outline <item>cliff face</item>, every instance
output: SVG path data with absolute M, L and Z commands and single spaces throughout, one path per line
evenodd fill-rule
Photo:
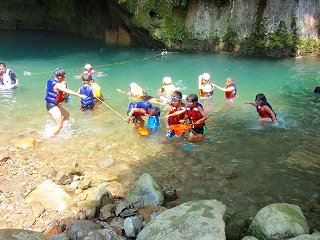
M 13 0 L 2 3 L 2 12 L 0 16 L 0 29 L 46 29 L 70 32 L 97 38 L 105 37 L 107 41 L 114 41 L 139 42 L 150 47 L 162 47 L 235 52 L 249 54 L 257 54 L 277 56 L 294 56 L 298 54 L 319 54 L 320 42 L 320 0 L 314 0 L 85 0 L 28 0 Z

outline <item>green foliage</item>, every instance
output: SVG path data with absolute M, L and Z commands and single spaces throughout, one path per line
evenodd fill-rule
M 186 7 L 187 5 L 187 0 L 181 0 L 181 5 L 182 7 Z
M 300 51 L 302 53 L 310 53 L 315 52 L 315 51 L 320 49 L 320 40 L 318 39 L 310 39 L 300 38 L 297 43 L 297 47 Z
M 295 37 L 293 33 L 288 33 L 286 24 L 285 23 L 282 19 L 279 24 L 277 30 L 272 33 L 268 34 L 268 40 L 266 46 L 271 49 L 278 50 L 284 49 L 284 48 L 288 47 L 293 48 L 295 47 L 295 43 L 294 39 Z
M 231 29 L 229 25 L 227 31 L 225 34 L 222 38 L 223 41 L 228 41 L 231 45 L 235 46 L 236 45 L 240 43 L 237 40 L 237 36 L 238 36 L 236 32 Z

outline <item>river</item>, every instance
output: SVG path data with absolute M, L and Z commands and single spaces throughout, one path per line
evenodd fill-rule
M 143 173 L 150 173 L 162 187 L 173 186 L 177 191 L 180 198 L 170 206 L 192 200 L 207 199 L 217 199 L 227 205 L 229 216 L 247 219 L 254 216 L 261 208 L 271 203 L 286 202 L 300 206 L 311 227 L 320 228 L 320 179 L 319 122 L 320 94 L 313 94 L 313 88 L 320 84 L 320 61 L 312 59 L 285 59 L 245 56 L 207 52 L 197 52 L 169 51 L 163 54 L 159 49 L 154 50 L 135 46 L 105 44 L 104 42 L 63 33 L 43 31 L 0 31 L 2 40 L 1 59 L 19 77 L 20 87 L 12 91 L 1 91 L 1 104 L 0 141 L 2 146 L 13 145 L 17 140 L 27 137 L 35 137 L 43 143 L 35 149 L 38 156 L 56 168 L 70 168 L 74 160 L 85 167 L 89 172 L 116 177 L 119 189 L 128 190 Z M 116 91 L 117 87 L 127 91 L 130 83 L 135 82 L 142 86 L 147 93 L 157 98 L 157 89 L 161 87 L 162 78 L 169 75 L 175 84 L 184 94 L 197 93 L 197 76 L 205 72 L 210 73 L 212 82 L 220 86 L 224 86 L 226 77 L 234 76 L 238 91 L 238 98 L 232 103 L 225 102 L 223 93 L 216 89 L 212 100 L 201 101 L 209 118 L 215 121 L 207 123 L 206 141 L 202 143 L 191 143 L 184 137 L 165 140 L 165 128 L 163 122 L 158 131 L 147 137 L 142 136 L 108 107 L 125 117 L 130 98 Z M 67 73 L 66 80 L 70 89 L 77 91 L 82 83 L 77 77 L 87 62 L 91 63 L 95 70 L 102 73 L 97 82 L 101 86 L 106 105 L 101 104 L 93 111 L 83 113 L 79 111 L 79 98 L 75 97 L 68 103 L 64 105 L 71 115 L 71 126 L 63 129 L 55 139 L 47 138 L 47 132 L 54 124 L 45 107 L 45 87 L 55 68 L 60 67 L 65 69 Z M 261 126 L 257 123 L 259 116 L 252 105 L 244 105 L 245 101 L 254 101 L 255 95 L 261 92 L 265 94 L 277 114 L 279 126 L 267 125 Z M 166 110 L 166 105 L 160 105 L 162 117 Z

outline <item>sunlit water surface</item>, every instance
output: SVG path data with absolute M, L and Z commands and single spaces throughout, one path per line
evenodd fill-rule
M 320 229 L 320 218 L 319 214 L 320 194 L 319 168 L 320 164 L 319 139 L 319 95 L 313 94 L 313 88 L 320 83 L 320 62 L 316 60 L 290 59 L 279 59 L 230 55 L 205 52 L 172 52 L 162 55 L 160 50 L 152 50 L 140 47 L 108 45 L 102 42 L 61 33 L 27 31 L 19 32 L 1 31 L 2 43 L 1 58 L 17 75 L 21 83 L 20 88 L 13 91 L 1 91 L 1 129 L 0 141 L 3 146 L 9 145 L 24 137 L 34 137 L 42 141 L 42 145 L 35 150 L 42 159 L 49 162 L 55 167 L 70 167 L 73 161 L 77 161 L 89 171 L 99 174 L 109 174 L 117 177 L 121 188 L 125 190 L 131 187 L 140 176 L 146 172 L 153 176 L 162 187 L 172 185 L 178 192 L 180 199 L 169 206 L 191 200 L 206 199 L 218 199 L 227 205 L 229 214 L 239 218 L 253 217 L 261 208 L 271 203 L 284 202 L 300 205 L 311 226 Z M 104 75 L 98 80 L 106 100 L 106 104 L 121 115 L 126 116 L 127 107 L 130 101 L 127 96 L 116 91 L 117 87 L 126 91 L 130 82 L 136 82 L 155 98 L 163 77 L 170 76 L 184 94 L 197 93 L 196 80 L 198 75 L 205 72 L 211 73 L 211 81 L 220 86 L 224 86 L 226 77 L 233 76 L 237 85 L 239 97 L 232 103 L 225 103 L 223 92 L 216 90 L 212 100 L 202 102 L 209 119 L 215 120 L 207 124 L 207 134 L 205 143 L 190 143 L 183 137 L 171 139 L 165 142 L 165 129 L 163 123 L 158 131 L 147 137 L 140 136 L 137 131 L 105 105 L 97 106 L 93 112 L 79 112 L 79 99 L 74 96 L 70 103 L 64 105 L 71 115 L 71 126 L 62 130 L 56 139 L 47 139 L 47 132 L 54 124 L 46 110 L 44 98 L 46 81 L 53 75 L 54 68 L 61 67 L 67 71 L 66 81 L 71 89 L 76 91 L 81 85 L 81 81 L 75 77 L 82 72 L 82 68 L 87 61 L 91 63 L 97 71 Z M 244 104 L 245 101 L 254 101 L 255 94 L 264 92 L 277 114 L 279 126 L 260 126 L 257 122 L 258 116 L 253 106 Z M 160 105 L 163 115 L 166 109 L 166 105 Z

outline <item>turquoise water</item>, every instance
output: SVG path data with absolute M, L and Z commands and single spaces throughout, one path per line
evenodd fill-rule
M 242 56 L 204 52 L 169 52 L 161 56 L 161 51 L 137 47 L 110 45 L 97 41 L 60 33 L 27 31 L 17 32 L 1 31 L 2 41 L 1 60 L 17 74 L 21 87 L 13 91 L 1 91 L 1 129 L 0 141 L 2 146 L 11 145 L 18 140 L 25 137 L 34 137 L 42 141 L 41 146 L 35 149 L 39 158 L 58 168 L 69 168 L 74 160 L 86 167 L 89 172 L 112 177 L 117 179 L 110 182 L 110 188 L 116 193 L 126 192 L 144 172 L 151 174 L 161 186 L 173 185 L 180 197 L 177 201 L 167 203 L 169 207 L 191 200 L 214 198 L 225 203 L 232 218 L 251 218 L 265 205 L 277 202 L 286 202 L 299 205 L 311 226 L 320 229 L 320 191 L 319 171 L 320 163 L 319 140 L 319 121 L 320 95 L 313 94 L 313 88 L 320 83 L 320 60 L 282 59 Z M 126 91 L 130 82 L 137 82 L 146 92 L 155 97 L 163 77 L 170 76 L 175 84 L 184 94 L 197 93 L 196 83 L 198 75 L 206 72 L 210 73 L 212 82 L 220 86 L 224 86 L 226 77 L 233 76 L 237 85 L 239 97 L 232 103 L 225 103 L 223 92 L 216 90 L 212 100 L 202 101 L 209 118 L 215 121 L 207 123 L 206 141 L 200 144 L 190 143 L 184 137 L 165 140 L 165 129 L 163 123 L 158 131 L 147 137 L 140 136 L 137 131 L 108 108 L 110 107 L 125 118 L 127 107 L 130 101 L 127 96 L 116 91 L 117 87 Z M 48 139 L 46 133 L 54 124 L 46 110 L 44 98 L 46 81 L 53 75 L 54 68 L 61 67 L 67 71 L 67 81 L 69 88 L 76 91 L 81 85 L 81 81 L 75 77 L 82 72 L 82 67 L 88 62 L 92 63 L 95 69 L 103 75 L 98 81 L 106 100 L 107 105 L 98 105 L 94 111 L 82 113 L 79 110 L 79 99 L 75 97 L 65 107 L 71 114 L 71 126 L 63 129 L 56 139 Z M 244 104 L 245 101 L 254 101 L 255 94 L 264 92 L 277 114 L 279 126 L 260 126 L 257 122 L 258 116 L 253 106 Z M 166 105 L 159 105 L 164 115 L 166 109 Z

